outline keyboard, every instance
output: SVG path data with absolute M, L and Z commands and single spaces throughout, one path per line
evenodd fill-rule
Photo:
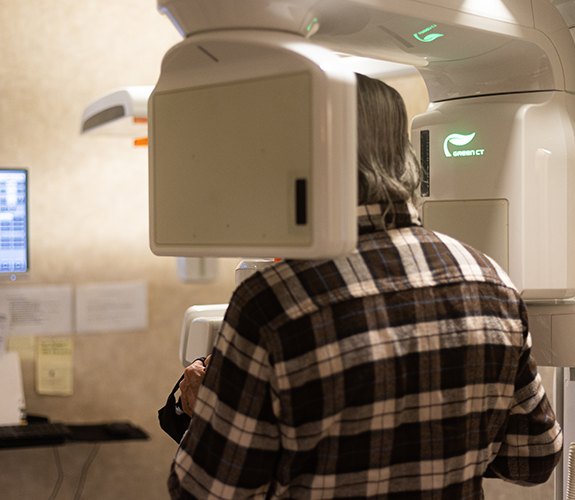
M 55 423 L 44 422 L 25 425 L 9 425 L 0 426 L 0 448 L 26 447 L 35 446 L 46 446 L 62 444 L 71 437 L 71 431 L 65 424 Z

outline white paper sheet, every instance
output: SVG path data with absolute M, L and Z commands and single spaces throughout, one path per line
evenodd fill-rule
M 0 304 L 4 302 L 4 307 L 8 314 L 8 335 L 58 335 L 72 333 L 72 285 L 47 285 L 43 286 L 31 285 L 30 286 L 4 287 L 0 288 Z
M 0 355 L 0 425 L 15 425 L 20 423 L 22 419 L 25 406 L 20 360 L 16 352 L 8 352 Z
M 79 285 L 76 289 L 76 330 L 78 334 L 110 331 L 145 330 L 148 326 L 147 286 L 145 282 L 122 282 L 120 283 L 104 283 Z

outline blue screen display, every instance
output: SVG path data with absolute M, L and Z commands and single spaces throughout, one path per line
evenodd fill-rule
M 28 174 L 26 169 L 0 169 L 0 274 L 24 273 L 29 270 L 28 239 Z

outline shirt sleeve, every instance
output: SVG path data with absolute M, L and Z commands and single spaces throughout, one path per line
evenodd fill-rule
M 549 478 L 561 455 L 563 440 L 562 431 L 547 397 L 535 362 L 531 354 L 531 336 L 527 333 L 525 342 L 521 355 L 515 386 L 514 396 L 500 450 L 488 469 L 484 477 L 496 477 L 525 486 L 543 483 Z
M 239 320 L 229 322 L 229 316 L 241 317 L 242 313 L 232 298 L 212 355 L 205 379 L 199 391 L 190 426 L 181 443 L 172 466 L 168 485 L 172 499 L 192 499 L 240 498 L 266 495 L 272 481 L 279 445 L 279 431 L 273 411 L 270 384 L 272 370 L 268 360 L 269 356 L 262 344 L 258 325 L 244 316 Z

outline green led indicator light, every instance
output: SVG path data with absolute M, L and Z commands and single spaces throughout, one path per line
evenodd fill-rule
M 317 18 L 313 18 L 311 22 L 306 26 L 306 30 L 308 33 L 311 32 L 314 27 L 318 22 L 318 18 L 316 17 Z
M 485 152 L 485 149 L 472 149 L 462 150 L 456 149 L 452 151 L 450 146 L 454 146 L 461 147 L 466 146 L 472 142 L 476 136 L 476 132 L 469 134 L 463 134 L 455 133 L 448 135 L 444 141 L 443 146 L 445 156 L 449 158 L 454 157 L 484 156 Z
M 423 43 L 430 43 L 444 36 L 444 34 L 435 32 L 436 33 L 431 33 L 437 26 L 436 24 L 432 24 L 418 32 L 413 34 L 414 38 Z

